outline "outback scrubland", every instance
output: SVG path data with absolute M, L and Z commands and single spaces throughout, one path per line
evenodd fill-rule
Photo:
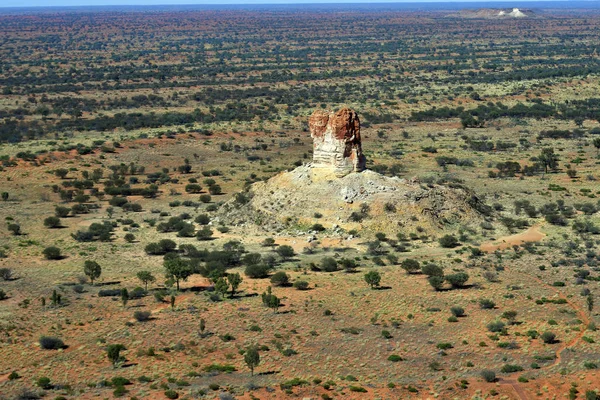
M 0 399 L 180 398 L 259 399 L 281 398 L 342 399 L 375 398 L 597 399 L 600 395 L 597 298 L 599 292 L 600 64 L 598 55 L 600 14 L 593 11 L 539 11 L 520 19 L 474 18 L 446 12 L 266 11 L 209 10 L 124 12 L 98 10 L 0 14 L 0 216 Z M 313 157 L 307 119 L 314 110 L 344 107 L 355 109 L 362 121 L 363 150 L 370 170 L 427 193 L 461 193 L 464 203 L 447 202 L 423 208 L 403 201 L 371 203 L 368 197 L 341 208 L 327 207 L 328 181 L 324 179 L 322 199 L 313 189 L 308 199 L 284 170 L 300 174 Z M 279 208 L 270 219 L 255 213 L 273 198 Z M 439 208 L 462 215 L 461 219 L 443 218 Z

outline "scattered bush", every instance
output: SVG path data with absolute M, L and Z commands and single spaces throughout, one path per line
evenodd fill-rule
M 307 290 L 309 287 L 309 283 L 306 281 L 300 280 L 296 280 L 293 285 L 297 290 Z
M 271 283 L 275 286 L 287 286 L 289 285 L 290 277 L 283 271 L 279 271 L 274 274 L 271 278 Z
M 490 322 L 487 326 L 487 329 L 491 332 L 502 332 L 505 328 L 505 324 L 501 321 L 492 321 L 494 322 Z
M 411 259 L 406 259 L 402 261 L 401 266 L 406 272 L 410 274 L 418 272 L 421 269 L 420 264 L 417 260 Z
M 5 281 L 9 281 L 13 279 L 14 279 L 14 274 L 12 269 L 10 268 L 0 268 L 0 278 Z
M 252 264 L 254 265 L 249 265 L 246 267 L 244 272 L 247 277 L 254 279 L 267 278 L 271 269 L 272 268 L 264 264 L 255 264 L 257 265 Z
M 461 317 L 465 315 L 465 309 L 459 306 L 454 306 L 450 308 L 450 310 L 453 316 L 457 317 Z
M 433 276 L 429 277 L 428 281 L 432 287 L 436 290 L 440 290 L 442 288 L 445 281 L 444 277 L 440 276 Z
M 444 276 L 443 269 L 437 265 L 432 263 L 424 264 L 421 268 L 422 273 L 430 277 L 434 276 L 438 276 L 440 277 Z
M 58 260 L 62 258 L 61 251 L 58 247 L 52 246 L 48 247 L 43 250 L 43 254 L 47 260 Z
M 523 367 L 522 367 L 518 365 L 506 364 L 501 368 L 501 372 L 504 373 L 512 373 L 516 372 L 523 371 Z
M 139 322 L 144 322 L 149 320 L 151 316 L 151 312 L 149 311 L 135 311 L 134 314 L 134 318 Z
M 491 309 L 495 308 L 495 302 L 489 299 L 480 299 L 479 302 L 480 308 L 483 309 Z
M 455 236 L 451 235 L 446 235 L 439 239 L 439 241 L 440 245 L 444 248 L 453 248 L 458 246 L 459 245 L 459 241 L 458 240 Z
M 233 365 L 225 364 L 212 364 L 202 368 L 206 372 L 223 372 L 228 373 L 233 372 L 237 370 Z
M 326 257 L 321 260 L 320 266 L 320 270 L 326 272 L 333 272 L 338 270 L 338 264 L 336 260 L 334 258 L 330 257 Z
M 52 229 L 61 227 L 61 223 L 60 218 L 59 218 L 55 216 L 50 216 L 45 219 L 43 223 L 44 225 L 45 226 Z
M 454 274 L 448 275 L 447 274 L 445 278 L 448 283 L 450 283 L 453 288 L 458 288 L 463 287 L 468 280 L 469 279 L 469 275 L 467 273 L 463 272 L 459 272 Z
M 544 343 L 549 344 L 555 343 L 556 339 L 556 334 L 552 332 L 548 331 L 546 331 L 540 335 L 540 337 L 543 341 Z
M 51 350 L 56 350 L 61 349 L 65 347 L 64 342 L 60 339 L 55 337 L 47 336 L 42 336 L 39 340 L 39 344 L 42 349 Z
M 490 370 L 483 370 L 481 373 L 481 377 L 487 382 L 491 383 L 496 381 L 496 374 L 494 371 Z

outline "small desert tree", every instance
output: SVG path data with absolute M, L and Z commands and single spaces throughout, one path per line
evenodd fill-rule
M 150 271 L 145 270 L 143 271 L 139 271 L 136 275 L 139 280 L 145 285 L 145 290 L 147 290 L 149 282 L 150 283 L 152 283 L 156 281 L 156 279 L 152 274 Z
M 123 358 L 120 353 L 121 351 L 126 349 L 124 345 L 120 344 L 113 344 L 108 346 L 106 350 L 107 352 L 107 357 L 114 367 L 116 367 L 119 363 L 123 361 Z
M 558 163 L 559 159 L 558 155 L 554 153 L 554 148 L 543 148 L 541 154 L 538 159 L 544 167 L 545 173 L 547 173 L 549 168 L 553 170 L 558 169 Z
M 87 260 L 84 264 L 84 273 L 90 280 L 92 285 L 94 284 L 94 280 L 100 277 L 102 271 L 101 267 L 97 262 L 89 260 Z
M 127 303 L 129 300 L 129 294 L 127 289 L 126 288 L 122 288 L 121 291 L 121 300 L 124 307 L 126 307 Z
M 273 295 L 271 295 L 269 299 L 268 306 L 270 308 L 272 308 L 277 314 L 278 308 L 279 308 L 281 304 L 280 300 L 277 296 Z
M 380 285 L 381 277 L 380 273 L 376 271 L 371 271 L 367 273 L 366 273 L 364 277 L 365 282 L 370 285 L 372 289 L 379 286 Z
M 63 168 L 59 168 L 61 169 L 57 169 L 54 171 L 55 175 L 61 179 L 65 179 L 69 171 L 70 170 Z
M 231 298 L 233 298 L 235 294 L 235 293 L 242 282 L 243 280 L 239 273 L 235 273 L 233 274 L 228 274 L 227 279 L 231 288 Z
M 269 285 L 266 292 L 265 292 L 261 295 L 263 304 L 268 307 L 273 309 L 277 314 L 277 311 L 280 305 L 280 299 L 272 293 L 272 289 Z
M 253 376 L 253 374 L 254 368 L 258 366 L 260 362 L 260 357 L 258 349 L 256 346 L 250 346 L 246 351 L 244 355 L 244 360 L 247 365 L 251 371 L 251 376 Z
M 224 278 L 223 277 L 219 277 L 214 283 L 214 288 L 217 293 L 221 296 L 224 297 L 225 293 L 229 290 L 229 285 L 228 281 Z
M 193 271 L 189 263 L 182 259 L 178 257 L 164 260 L 164 265 L 166 272 L 167 278 L 175 280 L 176 285 L 178 292 L 180 289 L 180 281 L 183 280 L 185 281 L 191 274 L 192 276 Z

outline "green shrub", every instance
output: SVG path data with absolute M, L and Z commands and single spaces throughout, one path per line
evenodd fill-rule
M 432 287 L 436 290 L 440 290 L 442 288 L 445 281 L 444 277 L 440 276 L 430 276 L 428 279 L 428 281 Z
M 483 309 L 491 309 L 495 308 L 495 302 L 489 299 L 480 299 L 479 302 L 480 308 Z
M 234 365 L 224 364 L 210 364 L 202 369 L 206 372 L 222 372 L 229 373 L 233 372 L 237 370 Z
M 293 285 L 297 290 L 307 290 L 309 287 L 309 283 L 306 281 L 300 280 L 296 280 Z
M 394 362 L 398 362 L 403 361 L 403 358 L 401 356 L 394 354 L 393 354 L 388 357 L 388 361 Z
M 584 363 L 584 367 L 587 369 L 597 369 L 598 367 L 597 363 L 588 361 Z
M 270 280 L 272 285 L 277 286 L 287 286 L 289 285 L 290 277 L 283 271 L 278 271 L 272 276 Z
M 430 277 L 435 276 L 441 277 L 444 275 L 443 270 L 442 268 L 437 265 L 432 263 L 427 263 L 429 264 L 422 265 L 421 268 L 422 273 Z
M 440 245 L 445 248 L 453 248 L 459 245 L 459 241 L 458 240 L 455 236 L 451 235 L 446 235 L 439 239 L 439 241 Z
M 65 347 L 64 342 L 60 339 L 55 337 L 47 336 L 42 336 L 39 340 L 39 344 L 42 349 L 51 350 L 56 350 L 61 349 Z
M 311 226 L 310 230 L 318 232 L 322 232 L 326 230 L 326 229 L 323 225 L 319 223 L 315 223 L 315 224 Z
M 485 382 L 496 382 L 496 374 L 494 371 L 487 369 L 483 369 L 485 370 L 481 371 L 481 376 Z
M 169 389 L 164 392 L 165 396 L 169 399 L 177 399 L 179 396 L 179 394 L 175 391 L 171 389 Z
M 523 371 L 523 367 L 522 367 L 518 365 L 506 364 L 501 368 L 501 372 L 504 373 L 511 373 L 516 372 Z
M 487 326 L 487 329 L 491 332 L 502 332 L 505 328 L 505 324 L 501 321 L 492 321 L 494 322 L 490 322 Z
M 338 264 L 336 260 L 334 258 L 330 257 L 326 257 L 321 260 L 320 266 L 320 270 L 326 272 L 333 272 L 338 270 Z
M 289 357 L 293 355 L 299 354 L 296 351 L 290 348 L 283 350 L 282 353 L 284 356 Z
M 47 377 L 41 377 L 37 379 L 36 384 L 36 385 L 45 390 L 51 389 L 52 387 L 52 385 L 50 379 Z
M 546 331 L 540 335 L 540 337 L 543 341 L 543 342 L 547 344 L 551 344 L 555 342 L 556 340 L 556 334 L 552 332 L 548 331 Z
M 457 317 L 461 317 L 465 315 L 464 312 L 465 312 L 463 307 L 458 306 L 454 306 L 450 308 L 450 310 L 453 316 Z
M 410 274 L 415 273 L 421 269 L 420 264 L 417 260 L 411 259 L 406 259 L 401 262 L 401 266 L 406 272 Z
M 61 224 L 60 218 L 59 218 L 55 216 L 51 216 L 44 219 L 44 226 L 45 226 L 52 229 L 54 228 L 58 228 L 62 225 Z
M 111 380 L 111 385 L 114 386 L 122 386 L 126 385 L 131 384 L 131 381 L 129 379 L 122 377 L 113 377 Z
M 249 265 L 246 267 L 244 272 L 246 276 L 253 279 L 266 278 L 267 278 L 271 269 L 270 267 L 264 264 L 258 264 L 256 265 L 252 264 L 254 265 Z
M 61 251 L 58 247 L 54 246 L 48 246 L 50 247 L 46 247 L 43 251 L 43 254 L 47 260 L 58 260 L 62 258 Z
M 149 311 L 135 311 L 134 314 L 134 318 L 139 322 L 144 322 L 149 320 L 151 316 L 151 312 Z
M 445 278 L 448 283 L 450 283 L 452 287 L 457 288 L 463 287 L 468 280 L 469 279 L 469 275 L 467 273 L 463 272 L 453 274 L 448 275 L 447 274 Z

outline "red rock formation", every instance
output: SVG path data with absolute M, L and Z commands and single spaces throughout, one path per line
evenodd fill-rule
M 315 166 L 334 168 L 336 175 L 341 177 L 353 172 L 359 172 L 364 170 L 366 161 L 362 152 L 360 132 L 360 121 L 356 112 L 348 108 L 344 108 L 334 113 L 321 110 L 316 110 L 309 119 L 309 127 L 313 141 L 313 162 Z

